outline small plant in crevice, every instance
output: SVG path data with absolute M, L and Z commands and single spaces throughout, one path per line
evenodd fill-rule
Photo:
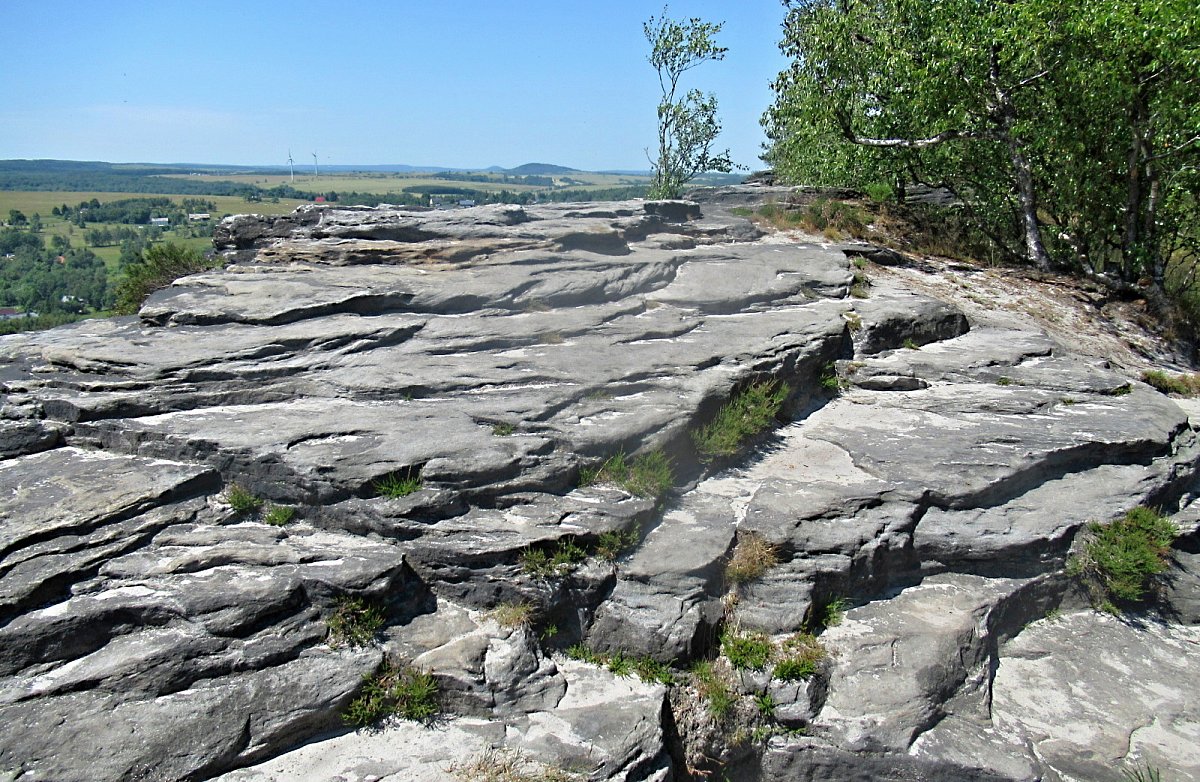
M 660 448 L 638 456 L 630 463 L 623 452 L 612 456 L 597 468 L 581 468 L 579 483 L 583 486 L 606 483 L 611 483 L 636 496 L 655 499 L 661 498 L 669 491 L 674 482 L 673 471 L 670 458 Z
M 1200 374 L 1191 374 L 1171 375 L 1160 370 L 1150 370 L 1143 373 L 1141 380 L 1165 394 L 1172 394 L 1185 397 L 1191 397 L 1200 394 Z
M 996 385 L 1005 386 L 1009 386 L 1013 385 L 1015 381 L 1011 378 L 1006 376 L 1002 376 L 996 379 Z
M 823 367 L 818 379 L 820 386 L 827 391 L 837 393 L 845 388 L 845 381 L 839 376 L 835 362 L 827 362 Z
M 909 350 L 920 350 L 920 345 L 911 337 L 906 337 L 903 342 L 903 348 Z
M 411 469 L 390 473 L 374 481 L 373 486 L 378 495 L 389 498 L 401 498 L 419 491 L 423 486 L 419 472 Z
M 439 714 L 438 687 L 436 680 L 430 673 L 419 670 L 408 665 L 385 661 L 381 667 L 373 673 L 364 676 L 360 693 L 348 706 L 342 717 L 345 722 L 358 727 L 369 727 L 388 717 L 395 716 L 408 720 L 429 723 Z
M 571 659 L 606 668 L 615 675 L 623 678 L 636 674 L 642 682 L 671 685 L 675 680 L 671 667 L 648 656 L 631 655 L 619 650 L 612 653 L 599 652 L 579 642 L 565 650 L 566 656 Z
M 1083 580 L 1094 603 L 1103 610 L 1116 611 L 1116 603 L 1139 603 L 1152 591 L 1154 579 L 1166 570 L 1169 564 L 1170 548 L 1178 532 L 1174 524 L 1167 518 L 1149 508 L 1137 507 L 1108 524 L 1093 523 L 1088 527 L 1087 538 L 1079 553 L 1068 560 L 1067 573 Z
M 1125 782 L 1161 782 L 1162 778 L 1160 770 L 1156 767 L 1146 764 L 1145 768 L 1138 766 L 1133 769 L 1122 769 L 1122 776 Z
M 718 719 L 722 719 L 730 713 L 738 700 L 728 676 L 716 662 L 704 660 L 695 663 L 690 670 L 690 680 L 711 715 Z
M 776 423 L 778 415 L 791 390 L 787 385 L 773 380 L 768 380 L 749 385 L 739 393 L 734 394 L 726 404 L 722 406 L 712 421 L 692 432 L 692 439 L 701 460 L 706 463 L 736 454 L 748 439 L 770 428 Z
M 775 655 L 775 646 L 764 633 L 733 630 L 726 630 L 721 639 L 721 652 L 728 659 L 731 666 L 737 670 L 764 670 Z
M 531 603 L 523 602 L 521 603 L 503 603 L 497 606 L 489 612 L 489 616 L 497 622 L 501 627 L 510 629 L 525 628 L 533 628 L 537 615 L 537 608 Z
M 821 609 L 819 616 L 819 624 L 821 628 L 830 628 L 840 625 L 844 619 L 845 610 L 849 607 L 849 602 L 844 598 L 838 597 L 832 599 L 824 604 Z
M 359 647 L 372 643 L 384 622 L 384 612 L 379 606 L 368 602 L 359 596 L 343 595 L 335 600 L 333 613 L 325 620 L 328 631 L 327 642 L 335 648 L 342 646 Z
M 737 543 L 726 567 L 725 572 L 726 582 L 734 584 L 744 584 L 758 579 L 778 563 L 778 548 L 754 531 L 738 536 Z
M 754 700 L 755 706 L 761 718 L 765 720 L 773 720 L 774 714 L 777 704 L 771 694 L 765 692 L 754 696 Z
M 461 782 L 579 782 L 587 776 L 556 766 L 550 766 L 531 759 L 516 750 L 490 748 L 464 762 L 454 762 L 445 771 Z
M 279 526 L 283 526 L 292 521 L 296 513 L 296 509 L 291 506 L 272 505 L 265 512 L 262 520 L 269 525 Z
M 849 288 L 849 294 L 852 298 L 861 299 L 869 298 L 870 294 L 871 283 L 869 277 L 864 273 L 860 271 L 856 271 L 853 275 L 851 284 Z
M 593 548 L 595 555 L 603 561 L 614 562 L 623 552 L 636 544 L 639 538 L 639 532 L 635 530 L 620 531 L 610 530 L 600 534 Z
M 245 515 L 257 512 L 264 503 L 262 499 L 252 494 L 238 483 L 233 483 L 228 486 L 225 493 L 225 500 L 235 512 L 241 515 Z
M 810 633 L 800 632 L 791 636 L 781 644 L 778 653 L 778 659 L 774 666 L 772 673 L 773 678 L 790 682 L 808 679 L 818 672 L 821 662 L 828 658 L 828 653 L 818 638 Z
M 492 434 L 499 437 L 505 437 L 510 436 L 515 432 L 515 427 L 513 424 L 506 422 L 498 422 L 492 425 L 491 430 Z
M 542 579 L 565 577 L 575 566 L 587 559 L 587 552 L 575 542 L 573 538 L 564 538 L 551 548 L 527 548 L 520 557 L 521 568 L 524 573 Z

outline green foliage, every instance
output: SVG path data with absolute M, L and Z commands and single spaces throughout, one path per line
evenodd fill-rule
M 721 637 L 721 650 L 734 669 L 741 670 L 745 669 L 762 670 L 770 663 L 775 653 L 775 649 L 769 638 L 764 634 L 756 632 L 743 632 L 728 630 Z
M 439 713 L 437 682 L 432 675 L 406 665 L 396 665 L 387 660 L 378 671 L 364 677 L 360 695 L 351 702 L 342 717 L 346 723 L 360 727 L 370 726 L 389 716 L 396 716 L 410 721 L 429 722 Z
M 692 439 L 702 461 L 709 462 L 735 454 L 748 439 L 772 427 L 776 422 L 778 414 L 790 393 L 788 386 L 777 381 L 763 381 L 750 385 L 732 397 L 718 412 L 713 421 L 692 432 Z
M 760 693 L 754 697 L 755 706 L 762 718 L 768 720 L 773 719 L 775 709 L 778 705 L 769 693 Z
M 423 485 L 419 473 L 410 469 L 406 471 L 390 473 L 372 483 L 378 495 L 390 498 L 401 498 L 419 491 Z
M 910 350 L 919 350 L 920 346 L 913 338 L 909 337 L 904 339 L 903 344 L 903 348 Z
M 843 381 L 837 371 L 836 365 L 832 362 L 828 362 L 822 367 L 822 371 L 818 379 L 819 384 L 827 391 L 836 393 L 843 388 Z
M 823 645 L 813 634 L 801 632 L 794 635 L 783 643 L 779 652 L 781 656 L 773 668 L 772 677 L 785 681 L 796 681 L 809 678 L 817 672 L 821 663 L 828 655 Z
M 871 283 L 869 278 L 863 271 L 856 271 L 853 275 L 849 293 L 852 298 L 863 299 L 869 298 Z
M 296 512 L 296 508 L 289 506 L 271 505 L 263 517 L 263 521 L 268 524 L 278 526 L 283 526 L 290 522 L 294 517 Z
M 366 601 L 361 597 L 345 595 L 340 597 L 335 601 L 333 613 L 325 620 L 328 630 L 328 643 L 334 647 L 346 646 L 355 647 L 365 646 L 373 642 L 378 631 L 384 623 L 384 614 L 381 608 Z
M 620 651 L 609 654 L 596 651 L 581 643 L 569 647 L 565 653 L 569 658 L 594 665 L 607 667 L 610 672 L 620 677 L 626 677 L 635 674 L 644 682 L 671 685 L 674 681 L 674 675 L 669 665 L 659 662 L 648 656 L 633 656 Z
M 778 563 L 777 548 L 755 532 L 751 532 L 739 536 L 732 556 L 726 566 L 725 577 L 727 582 L 735 584 L 745 583 L 758 579 L 769 569 Z
M 707 709 L 713 717 L 721 719 L 728 715 L 736 702 L 737 698 L 727 677 L 712 661 L 700 661 L 694 664 L 690 672 L 693 685 L 702 699 L 706 702 Z
M 594 553 L 601 559 L 607 561 L 615 561 L 622 552 L 636 544 L 640 535 L 637 530 L 630 530 L 623 532 L 614 530 L 605 532 L 600 534 L 594 547 Z
M 848 606 L 848 602 L 845 598 L 837 597 L 824 604 L 821 610 L 819 622 L 821 627 L 826 628 L 834 627 L 840 625 L 844 618 L 844 613 Z
M 619 651 L 607 656 L 606 666 L 610 672 L 619 677 L 624 678 L 631 676 L 633 673 L 633 663 L 631 659 L 625 656 L 623 652 Z
M 660 18 L 651 17 L 643 26 L 645 37 L 652 47 L 648 60 L 657 71 L 662 96 L 658 106 L 658 138 L 657 159 L 652 162 L 654 177 L 649 193 L 649 198 L 679 198 L 684 186 L 699 174 L 706 171 L 728 172 L 733 169 L 728 151 L 716 152 L 713 147 L 721 128 L 717 115 L 716 96 L 693 89 L 679 97 L 680 79 L 685 72 L 707 61 L 723 60 L 727 49 L 717 45 L 715 39 L 723 25 L 707 23 L 695 18 L 682 23 L 668 18 L 664 15 Z
M 522 571 L 529 575 L 544 579 L 563 577 L 587 558 L 587 552 L 575 542 L 573 538 L 563 538 L 552 549 L 538 548 L 528 548 L 521 555 L 521 563 Z
M 101 310 L 106 306 L 109 292 L 106 269 L 102 260 L 88 249 L 71 249 L 60 240 L 47 248 L 41 236 L 33 232 L 9 228 L 0 230 L 0 257 L 0 265 L 0 307 L 11 307 L 27 313 L 26 317 L 0 321 L 0 333 L 46 328 L 79 319 L 80 315 Z
M 1123 602 L 1130 603 L 1142 601 L 1151 587 L 1153 579 L 1167 569 L 1171 545 L 1178 532 L 1170 520 L 1148 508 L 1139 507 L 1131 510 L 1122 517 L 1108 524 L 1093 524 L 1089 526 L 1089 538 L 1078 555 L 1069 560 L 1067 572 L 1085 580 L 1096 604 Z
M 504 437 L 512 435 L 515 429 L 513 424 L 505 422 L 500 422 L 492 425 L 492 434 L 497 436 Z
M 565 654 L 571 659 L 595 665 L 602 665 L 606 663 L 607 658 L 602 654 L 581 643 L 570 646 L 565 650 Z
M 178 278 L 212 269 L 215 263 L 208 261 L 196 250 L 166 242 L 149 247 L 143 252 L 141 261 L 125 266 L 125 277 L 117 284 L 114 311 L 118 314 L 135 314 L 141 307 L 147 297 L 155 291 L 168 286 Z
M 1148 763 L 1145 768 L 1137 767 L 1131 770 L 1127 769 L 1122 769 L 1122 775 L 1126 782 L 1161 782 L 1161 771 L 1156 767 L 1150 766 Z
M 254 513 L 263 505 L 264 501 L 251 493 L 237 483 L 233 483 L 226 489 L 225 500 L 236 513 L 243 515 Z
M 598 483 L 611 483 L 636 496 L 652 498 L 660 498 L 668 492 L 673 484 L 674 479 L 670 460 L 660 448 L 636 457 L 631 464 L 627 462 L 624 453 L 619 453 L 611 457 L 597 469 L 582 469 L 580 475 L 580 485 L 586 486 Z
M 1143 373 L 1141 380 L 1165 394 L 1173 394 L 1186 397 L 1191 397 L 1200 393 L 1200 374 L 1171 375 L 1159 370 L 1151 370 Z

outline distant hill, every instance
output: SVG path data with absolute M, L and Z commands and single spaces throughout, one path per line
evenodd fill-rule
M 540 163 L 529 163 L 507 170 L 506 173 L 516 175 L 551 175 L 560 174 L 577 173 L 578 169 L 550 164 Z

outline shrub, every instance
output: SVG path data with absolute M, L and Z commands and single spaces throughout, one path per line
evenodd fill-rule
M 778 563 L 777 548 L 756 533 L 751 532 L 739 536 L 733 554 L 726 567 L 725 576 L 727 581 L 734 584 L 741 584 L 758 579 L 769 569 Z
M 272 505 L 264 515 L 263 520 L 265 523 L 277 526 L 282 526 L 287 524 L 294 518 L 296 511 L 295 507 L 288 506 Z
M 199 251 L 168 242 L 151 246 L 144 251 L 141 262 L 130 264 L 125 269 L 125 276 L 116 286 L 114 312 L 119 315 L 136 314 L 148 296 L 155 291 L 168 286 L 178 278 L 209 270 L 220 263 L 205 260 Z
M 536 616 L 536 607 L 530 603 L 502 603 L 488 614 L 502 627 L 509 628 L 532 627 Z
M 718 458 L 731 456 L 736 453 L 747 439 L 771 427 L 790 392 L 789 386 L 773 381 L 765 381 L 752 384 L 733 396 L 718 412 L 712 422 L 692 432 L 692 439 L 702 461 L 711 462 Z
M 765 634 L 754 632 L 727 631 L 721 638 L 721 650 L 734 669 L 741 670 L 747 669 L 762 670 L 768 665 L 774 655 L 775 651 L 773 644 Z
M 1170 547 L 1178 531 L 1170 520 L 1148 508 L 1138 506 L 1110 524 L 1089 524 L 1090 537 L 1079 554 L 1068 562 L 1068 572 L 1085 580 L 1095 601 L 1100 605 L 1105 601 L 1137 602 L 1143 600 L 1150 588 L 1152 580 L 1167 569 Z
M 839 597 L 831 600 L 824 605 L 821 610 L 819 623 L 822 628 L 828 628 L 837 626 L 841 624 L 844 618 L 845 611 L 848 606 L 848 601 L 843 598 Z
M 432 674 L 418 670 L 407 665 L 396 665 L 386 660 L 379 670 L 364 677 L 361 694 L 350 703 L 342 717 L 347 723 L 361 727 L 367 727 L 393 715 L 407 720 L 429 722 L 439 713 L 437 684 Z
M 594 549 L 595 554 L 601 559 L 607 561 L 615 561 L 622 552 L 636 544 L 639 536 L 637 530 L 629 530 L 624 532 L 616 531 L 608 531 L 600 534 Z
M 390 473 L 375 481 L 373 485 L 378 495 L 390 498 L 401 498 L 419 491 L 422 487 L 421 477 L 410 469 L 406 471 Z
M 225 500 L 236 513 L 243 515 L 255 512 L 262 506 L 264 501 L 252 494 L 237 483 L 233 483 L 226 489 Z
M 651 498 L 659 498 L 666 494 L 673 484 L 673 473 L 669 457 L 660 449 L 638 456 L 631 464 L 627 462 L 623 452 L 611 457 L 597 469 L 584 468 L 580 474 L 580 485 L 586 486 L 598 483 L 611 483 L 636 496 Z
M 1200 375 L 1193 374 L 1173 376 L 1158 370 L 1153 370 L 1143 373 L 1141 380 L 1165 394 L 1173 394 L 1190 398 L 1200 392 Z
M 381 608 L 367 602 L 362 597 L 345 595 L 336 599 L 334 606 L 334 610 L 325 622 L 328 628 L 328 641 L 331 646 L 337 647 L 343 645 L 354 647 L 365 646 L 373 641 L 379 629 L 384 624 L 384 616 Z

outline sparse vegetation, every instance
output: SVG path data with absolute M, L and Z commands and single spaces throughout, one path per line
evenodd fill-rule
M 505 422 L 500 422 L 493 424 L 491 430 L 493 435 L 501 437 L 511 436 L 514 432 L 515 428 L 513 424 Z
M 543 579 L 563 577 L 577 565 L 586 559 L 588 553 L 575 542 L 573 538 L 563 538 L 552 549 L 538 548 L 527 548 L 520 557 L 522 571 L 529 575 Z
M 502 627 L 511 629 L 532 627 L 536 619 L 537 609 L 533 604 L 526 602 L 520 603 L 502 603 L 492 610 L 488 615 Z
M 616 560 L 624 551 L 637 543 L 640 534 L 635 530 L 628 530 L 623 532 L 614 530 L 601 533 L 594 547 L 594 552 L 600 559 L 611 562 Z
M 735 670 L 762 670 L 770 663 L 775 653 L 774 645 L 765 634 L 758 632 L 727 630 L 721 638 L 721 651 Z
M 733 584 L 742 584 L 758 579 L 768 570 L 776 565 L 778 561 L 777 547 L 771 544 L 757 533 L 750 532 L 738 536 L 737 544 L 725 570 L 726 581 Z
M 1192 374 L 1172 375 L 1159 370 L 1151 370 L 1143 373 L 1141 380 L 1165 394 L 1172 394 L 1185 397 L 1191 397 L 1200 393 L 1200 374 Z
M 845 611 L 849 605 L 846 599 L 839 597 L 831 600 L 822 607 L 820 615 L 820 626 L 823 628 L 828 628 L 840 625 L 844 619 Z
M 360 695 L 351 702 L 343 715 L 344 722 L 360 727 L 369 727 L 390 716 L 397 716 L 406 720 L 429 722 L 439 713 L 438 696 L 438 686 L 432 674 L 418 670 L 410 666 L 386 661 L 377 671 L 364 677 Z
M 466 762 L 453 764 L 446 770 L 461 782 L 573 782 L 584 778 L 578 774 L 538 763 L 525 757 L 520 752 L 504 749 L 488 749 Z
M 610 654 L 594 650 L 581 643 L 567 648 L 565 654 L 571 659 L 606 668 L 615 675 L 625 677 L 635 674 L 644 682 L 671 685 L 674 681 L 674 675 L 669 665 L 659 662 L 648 656 L 634 656 L 618 651 Z
M 268 524 L 276 526 L 283 526 L 292 521 L 296 513 L 296 508 L 289 506 L 271 505 L 263 516 L 263 521 Z
M 1134 603 L 1142 601 L 1151 589 L 1154 578 L 1167 569 L 1171 545 L 1178 532 L 1171 521 L 1153 510 L 1138 506 L 1110 524 L 1089 524 L 1088 537 L 1080 552 L 1068 562 L 1068 573 L 1083 579 L 1095 604 L 1103 610 L 1116 611 L 1116 603 Z
M 836 366 L 834 362 L 828 362 L 822 367 L 822 371 L 818 379 L 819 384 L 826 390 L 835 393 L 842 390 L 844 384 L 842 379 L 838 374 Z
M 718 412 L 712 422 L 692 432 L 693 441 L 702 461 L 709 462 L 735 454 L 748 439 L 768 429 L 776 422 L 779 412 L 790 393 L 788 386 L 772 379 L 752 384 L 733 396 Z
M 869 298 L 871 283 L 869 278 L 863 271 L 856 271 L 853 275 L 851 285 L 849 289 L 849 295 L 854 298 L 861 299 Z
M 793 635 L 782 644 L 778 654 L 782 657 L 775 664 L 772 677 L 785 681 L 797 681 L 809 678 L 817 672 L 821 662 L 829 655 L 820 640 L 810 633 L 801 632 Z
M 910 350 L 920 350 L 920 345 L 911 337 L 906 337 L 903 342 L 903 348 Z
M 419 491 L 423 485 L 419 473 L 409 470 L 390 473 L 375 481 L 373 485 L 378 495 L 390 498 L 401 498 Z
M 728 677 L 714 661 L 703 660 L 694 664 L 690 672 L 693 685 L 702 699 L 711 715 L 719 719 L 724 718 L 732 709 L 737 699 Z
M 237 483 L 233 483 L 226 489 L 225 500 L 235 512 L 241 515 L 247 515 L 255 512 L 265 503 L 262 499 L 254 495 Z
M 1147 764 L 1144 769 L 1139 766 L 1131 770 L 1127 769 L 1122 769 L 1122 775 L 1126 782 L 1161 782 L 1162 777 L 1161 772 L 1158 768 Z
M 365 646 L 374 640 L 378 631 L 384 622 L 384 613 L 379 606 L 369 603 L 361 597 L 345 595 L 335 601 L 333 613 L 325 620 L 328 630 L 328 643 L 334 647 L 346 646 L 355 647 Z
M 660 448 L 635 458 L 632 463 L 628 463 L 624 453 L 619 453 L 609 458 L 598 468 L 583 468 L 580 473 L 580 486 L 586 486 L 601 483 L 611 483 L 636 496 L 651 498 L 660 498 L 669 491 L 674 481 L 673 472 L 670 460 Z

